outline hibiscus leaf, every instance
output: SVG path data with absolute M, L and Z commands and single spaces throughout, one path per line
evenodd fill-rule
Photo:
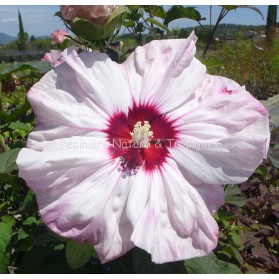
M 181 5 L 175 5 L 171 7 L 171 8 L 167 13 L 167 14 L 164 20 L 164 24 L 166 25 L 172 21 L 178 19 L 182 18 L 186 18 L 191 19 L 197 21 L 205 20 L 205 18 L 202 18 L 199 12 L 193 7 L 184 7 Z
M 232 196 L 236 195 L 241 194 L 241 193 L 240 189 L 238 185 L 231 184 L 227 184 L 229 185 L 226 185 L 225 190 L 225 196 Z
M 20 150 L 21 150 L 20 148 L 16 148 L 14 149 L 8 150 L 3 153 L 0 154 L 0 174 L 10 174 L 12 171 L 17 170 L 16 159 Z
M 33 209 L 37 208 L 37 204 L 35 199 L 35 195 L 33 191 L 30 189 L 29 189 L 26 194 L 24 199 L 19 209 L 19 211 L 23 211 L 28 212 L 34 210 L 32 211 L 36 211 Z
M 236 206 L 243 207 L 246 203 L 247 199 L 245 195 L 241 192 L 239 186 L 230 184 L 225 187 L 225 203 L 231 204 Z
M 236 231 L 233 231 L 228 234 L 228 239 L 232 245 L 236 247 L 237 248 L 239 248 L 243 246 L 243 242 L 240 236 Z
M 262 175 L 264 179 L 265 178 L 266 178 L 267 173 L 267 169 L 264 165 L 260 165 L 256 170 L 255 173 L 258 174 Z
M 31 108 L 29 102 L 26 100 L 24 104 L 20 107 L 15 109 L 12 109 L 5 112 L 0 112 L 0 124 L 4 124 L 10 122 L 16 121 Z
M 164 6 L 152 5 L 145 5 L 143 6 L 142 6 L 145 12 L 149 14 L 150 17 L 165 18 L 167 13 L 166 12 L 163 7 Z
M 127 7 L 123 5 L 119 5 L 113 12 L 108 20 L 109 21 L 105 24 L 108 24 L 116 19 L 118 20 L 120 19 L 120 15 L 125 14 L 123 13 L 129 12 L 129 11 L 128 7 Z
M 12 226 L 13 226 L 15 222 L 13 218 L 9 216 L 3 216 L 0 220 L 0 273 L 7 273 L 7 268 L 9 264 L 10 258 L 10 251 L 7 251 L 7 246 L 9 245 L 12 235 Z
M 231 211 L 227 211 L 221 208 L 222 209 L 220 209 L 215 213 L 214 217 L 217 221 L 221 221 L 221 222 L 225 220 L 227 220 L 238 219 L 239 217 L 234 215 Z
M 207 256 L 194 258 L 185 261 L 185 265 L 188 272 L 188 273 L 195 274 L 238 274 L 242 273 L 240 269 L 235 265 L 219 260 L 214 253 L 212 253 Z
M 31 216 L 32 217 L 29 217 L 25 220 L 23 222 L 21 227 L 19 228 L 18 233 L 18 240 L 21 240 L 26 238 L 29 237 L 29 234 L 32 233 L 32 229 L 34 232 L 34 224 L 36 227 L 37 222 L 36 218 Z
M 86 243 L 82 243 L 80 244 L 72 240 L 67 241 L 66 251 L 66 255 L 67 261 L 71 269 L 77 269 L 81 267 L 86 264 L 92 255 L 94 250 L 92 246 Z
M 12 74 L 18 72 L 20 72 L 28 70 L 32 71 L 33 72 L 38 70 L 30 65 L 26 64 L 22 64 L 22 65 L 11 68 L 8 69 L 8 70 L 0 72 L 0 80 L 4 79 L 8 77 Z
M 233 258 L 239 262 L 241 264 L 243 264 L 243 259 L 239 251 L 234 247 L 228 245 L 222 249 L 222 253 L 228 255 L 228 256 Z
M 239 196 L 227 196 L 225 200 L 226 203 L 234 205 L 239 207 L 243 207 L 246 204 L 247 200 L 246 196 L 245 195 L 241 195 Z
M 9 124 L 9 128 L 13 130 L 21 130 L 29 132 L 32 130 L 31 124 L 28 123 L 28 124 L 20 122 L 12 122 Z
M 261 11 L 257 8 L 253 6 L 247 5 L 220 5 L 224 8 L 229 11 L 238 9 L 239 8 L 245 8 L 253 10 L 259 14 L 262 18 L 263 21 L 264 19 L 264 17 Z
M 164 25 L 158 21 L 152 18 L 147 18 L 146 21 L 151 23 L 157 26 L 165 31 L 169 34 L 172 32 Z

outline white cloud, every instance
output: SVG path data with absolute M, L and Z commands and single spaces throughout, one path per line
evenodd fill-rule
M 17 19 L 15 18 L 3 18 L 5 19 L 1 19 L 0 22 L 4 22 L 2 23 L 6 22 L 10 22 L 17 21 Z

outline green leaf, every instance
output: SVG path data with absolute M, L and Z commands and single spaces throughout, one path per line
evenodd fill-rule
M 111 23 L 112 22 L 116 19 L 119 19 L 119 16 L 127 12 L 129 12 L 129 10 L 126 6 L 122 5 L 119 5 L 113 12 L 107 22 L 106 25 Z
M 22 258 L 17 265 L 21 273 L 26 274 L 71 274 L 73 273 L 78 274 L 82 274 L 87 273 L 92 275 L 92 273 L 102 273 L 101 265 L 94 266 L 89 264 L 82 267 L 81 269 L 75 270 L 70 269 L 65 256 L 65 249 L 63 244 L 58 244 L 52 243 L 47 245 L 35 245 L 28 251 L 23 254 Z
M 167 14 L 163 7 L 164 6 L 152 5 L 144 5 L 142 6 L 145 12 L 148 13 L 151 18 L 157 17 L 158 18 L 165 18 Z
M 0 222 L 0 273 L 2 273 L 2 274 L 7 272 L 7 266 L 9 265 L 10 257 L 10 251 L 7 251 L 7 246 L 9 245 L 12 235 L 12 226 L 14 225 L 15 221 L 12 217 L 8 216 L 2 216 Z
M 247 199 L 245 195 L 241 192 L 238 185 L 227 185 L 225 189 L 225 203 L 231 204 L 236 206 L 243 207 L 246 203 Z
M 164 24 L 167 25 L 172 21 L 181 18 L 186 18 L 191 19 L 197 21 L 205 20 L 205 18 L 202 18 L 199 12 L 193 7 L 184 7 L 181 5 L 174 5 L 168 12 L 167 10 L 167 14 L 164 20 Z
M 265 166 L 261 165 L 256 169 L 255 173 L 258 174 L 262 175 L 264 178 L 265 178 L 267 174 L 267 168 Z
M 0 112 L 0 124 L 7 124 L 5 123 L 16 121 L 31 108 L 31 107 L 28 101 L 26 100 L 24 104 L 20 107 L 14 110 L 9 110 L 5 112 Z
M 21 150 L 20 148 L 16 148 L 14 149 L 8 150 L 3 153 L 0 154 L 0 174 L 9 174 L 13 171 L 18 169 L 16 164 L 16 160 L 19 152 Z
M 12 74 L 17 72 L 21 72 L 27 70 L 36 71 L 38 70 L 30 65 L 26 64 L 21 64 L 23 65 L 18 66 L 15 68 L 10 69 L 7 71 L 0 72 L 0 80 L 10 76 Z
M 22 204 L 19 209 L 19 211 L 23 211 L 28 212 L 30 208 L 32 208 L 37 205 L 36 204 L 35 195 L 33 191 L 29 189 L 27 192 Z
M 237 248 L 241 247 L 243 244 L 243 242 L 240 236 L 236 231 L 233 231 L 228 234 L 228 239 L 232 244 L 234 246 Z
M 257 8 L 253 6 L 247 5 L 220 5 L 224 8 L 229 11 L 238 9 L 239 8 L 245 8 L 253 10 L 259 14 L 262 18 L 263 21 L 264 19 L 264 17 L 261 11 Z
M 19 130 L 23 130 L 28 132 L 31 131 L 32 128 L 30 124 L 28 124 L 20 122 L 11 122 L 9 126 L 8 126 L 9 128 L 14 130 L 18 129 Z
M 8 202 L 4 202 L 0 204 L 0 211 L 4 208 L 6 207 L 7 203 Z
M 225 200 L 225 203 L 231 204 L 239 207 L 243 207 L 246 204 L 247 200 L 246 196 L 244 195 L 240 195 L 242 196 L 227 196 Z
M 33 225 L 33 224 L 37 224 L 37 221 L 35 217 L 28 217 L 27 219 L 23 221 L 22 226 L 23 227 L 19 228 L 18 235 L 18 240 L 21 240 L 26 238 L 29 237 L 29 232 L 26 228 Z
M 122 23 L 123 26 L 128 27 L 134 27 L 135 26 L 135 22 L 132 20 L 128 20 L 130 21 L 126 21 Z
M 80 244 L 72 240 L 71 240 L 67 242 L 66 251 L 66 255 L 67 261 L 69 265 L 72 269 L 77 269 L 81 267 L 86 264 L 89 259 L 92 255 L 93 251 L 94 250 L 92 246 L 87 243 L 82 243 Z
M 234 258 L 236 260 L 241 264 L 243 263 L 243 259 L 241 255 L 238 250 L 234 247 L 230 246 L 226 246 L 221 252 L 229 256 L 230 257 Z
M 44 232 L 34 239 L 33 244 L 38 246 L 47 244 L 52 243 L 56 243 L 61 241 L 54 235 L 55 234 L 49 231 L 44 231 Z
M 221 221 L 228 220 L 237 219 L 240 217 L 235 216 L 231 211 L 227 211 L 223 209 L 220 209 L 215 213 L 214 217 L 217 221 Z
M 18 177 L 14 175 L 2 174 L 0 172 L 0 183 L 9 183 L 13 184 L 17 182 L 16 181 L 18 180 Z M 1 161 L 0 164 L 1 166 Z
M 235 265 L 219 260 L 214 253 L 212 253 L 207 256 L 195 258 L 190 259 L 185 261 L 185 265 L 188 272 L 188 273 L 197 274 L 240 274 L 242 273 L 240 269 Z
M 227 184 L 229 185 L 226 185 L 225 190 L 225 196 L 231 196 L 238 195 L 242 193 L 238 185 L 231 184 Z
M 169 34 L 171 34 L 171 31 L 164 25 L 158 21 L 152 18 L 147 18 L 146 21 L 152 23 L 165 31 Z

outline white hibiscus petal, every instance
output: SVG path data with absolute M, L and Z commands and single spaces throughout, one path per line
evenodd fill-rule
M 136 175 L 132 185 L 131 186 L 130 192 L 127 200 L 126 211 L 127 216 L 131 224 L 134 226 L 142 214 L 148 202 L 150 187 L 152 187 L 151 182 L 151 177 L 141 168 L 140 168 Z
M 37 200 L 40 201 L 41 208 L 57 200 L 67 191 L 75 187 L 79 183 L 105 166 L 110 162 L 110 157 L 106 149 L 107 143 L 104 139 L 77 137 L 70 138 L 64 138 L 51 141 L 45 144 L 44 148 L 40 151 L 23 148 L 19 154 L 16 162 L 19 168 L 19 176 L 25 179 L 28 185 L 37 194 Z
M 169 159 L 160 172 L 153 172 L 152 175 L 149 199 L 143 214 L 135 226 L 131 239 L 135 245 L 149 252 L 152 256 L 152 261 L 159 263 L 175 261 L 205 255 L 211 251 L 216 247 L 218 238 L 218 227 L 215 221 L 211 215 L 204 201 L 196 189 L 187 182 L 181 174 L 173 160 Z
M 106 114 L 99 109 L 97 105 L 85 97 L 82 90 L 76 81 L 76 74 L 72 71 L 70 71 L 66 64 L 64 63 L 58 67 L 50 71 L 37 83 L 30 89 L 27 96 L 35 113 L 37 121 L 40 124 L 49 125 L 50 123 L 54 125 L 61 126 L 75 127 L 96 130 L 103 128 L 106 118 Z
M 37 120 L 40 125 L 46 125 L 45 130 L 49 125 L 58 126 L 64 126 L 74 130 L 77 129 L 84 130 L 84 134 L 93 131 L 99 131 L 105 128 L 109 117 L 113 111 L 121 110 L 127 113 L 131 100 L 127 84 L 120 70 L 119 65 L 111 61 L 106 55 L 93 52 L 83 53 L 79 55 L 73 50 L 69 55 L 64 56 L 65 62 L 46 74 L 39 83 L 35 84 L 28 93 L 28 98 L 36 115 Z M 73 136 L 77 133 L 73 131 Z M 71 135 L 70 130 L 68 135 Z M 59 133 L 56 138 L 59 138 Z
M 222 185 L 210 184 L 202 183 L 193 185 L 203 199 L 209 211 L 213 214 L 215 214 L 219 208 L 223 205 L 225 201 L 224 188 Z
M 194 98 L 195 89 L 201 84 L 205 73 L 205 67 L 197 59 L 193 58 L 196 50 L 195 45 L 197 38 L 193 32 L 187 39 L 167 40 L 153 41 L 142 47 L 138 47 L 132 55 L 122 65 L 123 74 L 127 76 L 129 81 L 131 94 L 136 103 L 145 102 L 149 102 L 157 104 L 164 113 L 171 111 L 188 101 Z
M 268 113 L 261 103 L 254 98 L 235 82 L 219 77 L 211 76 L 207 75 L 202 86 L 197 91 L 195 104 L 190 111 L 183 110 L 183 106 L 178 110 L 175 111 L 173 117 L 177 117 L 176 123 L 179 134 L 179 139 L 176 145 L 172 146 L 169 151 L 178 164 L 181 171 L 187 180 L 192 182 L 194 186 L 199 180 L 206 184 L 217 184 L 240 183 L 248 179 L 249 177 L 266 156 L 270 137 L 268 121 Z
M 232 135 L 228 138 L 214 142 L 204 142 L 195 141 L 195 144 L 186 144 L 185 147 L 181 146 L 169 149 L 169 152 L 178 164 L 181 171 L 185 177 L 194 180 L 193 176 L 198 180 L 202 181 L 209 184 L 233 184 L 240 183 L 247 180 L 266 155 L 266 141 L 265 136 L 255 138 L 254 136 L 238 134 L 240 135 Z
M 83 136 L 85 142 L 87 137 L 90 142 L 90 138 L 105 138 L 106 134 L 102 132 L 96 131 L 89 129 L 76 127 L 62 126 L 57 126 L 50 124 L 51 125 L 44 124 L 46 125 L 37 124 L 36 126 L 28 136 L 27 147 L 34 150 L 41 151 L 48 145 L 50 141 L 60 138 L 61 142 L 64 143 L 67 138 L 75 136 Z
M 90 52 L 78 54 L 74 52 L 71 55 L 67 56 L 64 64 L 67 64 L 76 74 L 76 80 L 87 96 L 101 109 L 109 114 L 120 109 L 126 113 L 131 102 L 130 95 L 126 81 L 120 70 L 119 65 L 111 60 L 107 55 L 95 52 Z
M 132 228 L 124 210 L 130 186 L 133 182 L 134 177 L 123 177 L 122 172 L 118 170 L 117 164 L 111 161 L 104 141 L 95 139 L 99 144 L 92 145 L 88 148 L 83 148 L 84 137 L 75 137 L 67 139 L 67 143 L 61 147 L 60 139 L 51 142 L 40 152 L 27 149 L 23 149 L 16 160 L 20 170 L 18 175 L 25 179 L 31 189 L 35 192 L 41 216 L 43 220 L 49 228 L 60 235 L 74 239 L 79 242 L 88 242 L 94 246 L 102 262 L 111 260 L 125 253 L 134 246 L 129 239 L 132 232 Z

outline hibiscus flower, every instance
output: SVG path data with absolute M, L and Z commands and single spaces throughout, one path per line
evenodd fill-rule
M 51 33 L 51 40 L 52 44 L 60 44 L 64 42 L 65 40 L 69 40 L 70 39 L 66 36 L 70 35 L 64 30 L 60 29 L 59 30 L 55 30 L 55 31 Z
M 95 52 L 77 54 L 74 50 L 64 57 L 64 62 L 49 72 L 29 90 L 28 97 L 37 117 L 37 126 L 29 136 L 27 147 L 20 151 L 17 161 L 20 175 L 35 193 L 42 219 L 51 230 L 62 236 L 93 245 L 103 263 L 125 254 L 136 245 L 151 254 L 153 263 L 162 263 L 206 255 L 216 247 L 218 240 L 218 226 L 212 215 L 224 202 L 223 184 L 244 182 L 266 156 L 269 143 L 268 113 L 261 103 L 235 82 L 222 77 L 207 75 L 205 66 L 194 57 L 196 37 L 193 33 L 187 39 L 153 41 L 142 47 L 138 47 L 123 64 L 113 63 L 106 54 Z

